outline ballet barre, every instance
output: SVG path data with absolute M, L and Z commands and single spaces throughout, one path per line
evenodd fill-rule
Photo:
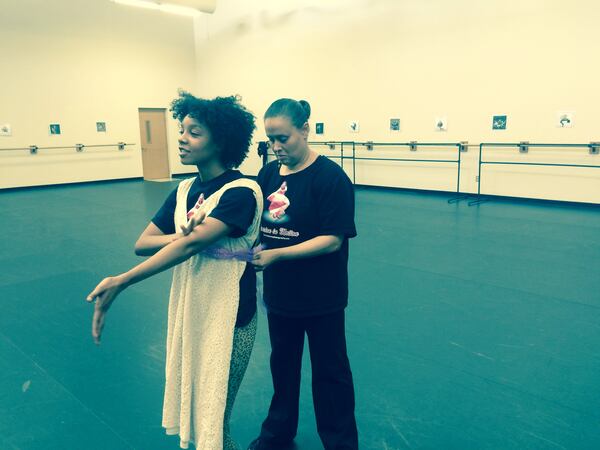
M 320 153 L 330 159 L 337 160 L 341 161 L 340 162 L 340 166 L 344 169 L 344 161 L 351 158 L 344 154 L 344 144 L 350 144 L 353 142 L 345 141 L 312 141 L 307 144 L 313 147 L 327 147 L 322 151 L 335 151 L 340 153 L 334 154 Z
M 383 161 L 419 163 L 447 163 L 456 164 L 456 196 L 448 200 L 448 203 L 455 203 L 467 197 L 465 195 L 461 195 L 460 190 L 461 164 L 461 154 L 467 151 L 468 147 L 468 142 L 464 141 L 458 142 L 420 142 L 416 141 L 402 142 L 379 142 L 368 141 L 364 142 L 354 142 L 352 146 L 353 182 L 356 183 L 355 169 L 356 161 Z M 386 157 L 356 156 L 356 151 L 357 147 L 363 147 L 368 151 L 374 151 L 378 147 L 407 147 L 412 152 L 418 152 L 419 149 L 424 147 L 428 149 L 443 148 L 456 148 L 456 155 L 455 159 L 441 159 L 412 157 L 410 158 Z
M 375 161 L 408 162 L 435 163 L 449 163 L 457 165 L 456 186 L 456 196 L 448 200 L 449 203 L 454 203 L 468 197 L 460 194 L 461 157 L 461 153 L 466 152 L 468 148 L 468 142 L 464 141 L 458 142 L 420 142 L 416 141 L 404 142 L 375 142 L 369 141 L 365 142 L 345 141 L 309 141 L 308 144 L 313 147 L 324 146 L 329 150 L 339 152 L 333 155 L 322 152 L 328 158 L 340 161 L 341 168 L 344 168 L 345 162 L 349 160 L 352 165 L 352 182 L 356 185 L 356 161 Z M 382 157 L 361 156 L 356 150 L 363 147 L 368 151 L 372 151 L 377 147 L 408 147 L 411 152 L 416 152 L 421 148 L 425 147 L 430 149 L 434 148 L 445 147 L 456 148 L 457 154 L 455 159 L 412 158 Z M 263 165 L 267 163 L 269 157 L 273 157 L 276 155 L 270 151 L 270 146 L 268 141 L 259 142 L 259 155 L 263 157 Z
M 477 199 L 469 202 L 469 206 L 480 204 L 488 200 L 487 198 L 482 198 L 481 188 L 482 184 L 482 167 L 486 165 L 503 165 L 526 166 L 549 167 L 595 168 L 600 168 L 600 165 L 590 164 L 557 163 L 551 162 L 524 161 L 483 160 L 484 148 L 513 148 L 518 149 L 519 154 L 528 154 L 530 148 L 547 148 L 588 149 L 589 155 L 598 155 L 600 152 L 600 142 L 580 143 L 531 143 L 527 141 L 507 143 L 489 142 L 479 143 L 479 149 L 478 172 L 477 181 L 478 185 L 477 190 Z
M 336 155 L 325 154 L 329 159 L 340 160 L 340 164 L 343 169 L 344 165 L 344 160 L 350 158 L 344 154 L 343 144 L 353 144 L 349 141 L 309 141 L 307 145 L 314 146 L 326 146 L 328 150 L 333 151 L 337 150 L 338 146 L 340 154 Z M 258 144 L 258 155 L 263 159 L 263 166 L 269 162 L 269 157 L 275 157 L 276 155 L 270 150 L 271 146 L 269 141 L 260 141 Z
M 75 149 L 78 152 L 82 152 L 86 149 L 90 148 L 117 147 L 119 151 L 124 151 L 126 146 L 132 146 L 136 144 L 132 143 L 119 142 L 115 144 L 92 144 L 94 145 L 77 144 L 69 146 L 43 146 L 31 145 L 27 147 L 1 148 L 0 147 L 0 151 L 29 151 L 33 155 L 37 154 L 39 150 Z

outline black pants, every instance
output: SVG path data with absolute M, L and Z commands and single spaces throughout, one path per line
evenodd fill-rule
M 298 425 L 302 354 L 304 345 L 304 334 L 308 336 L 312 373 L 312 392 L 318 432 L 326 450 L 358 450 L 357 430 L 354 412 L 355 404 L 353 381 L 347 354 L 345 335 L 345 316 L 343 310 L 332 314 L 303 318 L 290 318 L 272 314 L 268 315 L 269 331 L 272 350 L 271 357 L 271 368 L 274 392 L 268 415 L 262 426 L 260 439 L 276 449 L 278 444 L 287 443 L 295 437 Z

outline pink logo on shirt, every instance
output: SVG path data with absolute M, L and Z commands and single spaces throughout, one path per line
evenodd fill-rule
M 204 202 L 204 195 L 205 194 L 201 193 L 196 203 L 187 213 L 187 219 L 189 220 L 193 217 L 195 213 L 200 207 Z
M 287 183 L 284 181 L 279 189 L 275 192 L 269 195 L 267 199 L 270 203 L 268 208 L 269 214 L 273 220 L 278 220 L 285 216 L 285 210 L 289 207 L 290 203 L 289 199 L 287 198 L 285 194 L 287 190 Z

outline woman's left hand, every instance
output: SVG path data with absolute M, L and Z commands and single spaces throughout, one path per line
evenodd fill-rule
M 86 300 L 91 303 L 95 300 L 95 305 L 92 323 L 92 335 L 95 343 L 99 345 L 103 327 L 104 329 L 105 316 L 113 302 L 122 290 L 123 291 L 127 286 L 121 274 L 120 276 L 106 278 L 100 282 L 92 292 L 87 296 Z
M 252 263 L 257 271 L 261 271 L 265 269 L 272 264 L 278 261 L 281 257 L 278 249 L 271 249 L 269 250 L 263 250 L 255 254 Z
M 190 219 L 186 225 L 182 225 L 180 226 L 183 236 L 187 236 L 193 231 L 195 227 L 203 223 L 206 217 L 206 212 L 202 211 L 197 213 Z

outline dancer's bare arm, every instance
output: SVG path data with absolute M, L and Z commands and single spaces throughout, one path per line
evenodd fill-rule
M 172 267 L 186 260 L 197 253 L 226 236 L 232 231 L 231 227 L 217 219 L 209 218 L 193 228 L 189 234 L 178 239 L 158 250 L 155 254 L 126 272 L 116 276 L 104 278 L 86 298 L 88 302 L 96 301 L 92 326 L 92 334 L 96 343 L 100 343 L 100 337 L 104 326 L 105 316 L 112 303 L 123 290 L 134 284 Z

